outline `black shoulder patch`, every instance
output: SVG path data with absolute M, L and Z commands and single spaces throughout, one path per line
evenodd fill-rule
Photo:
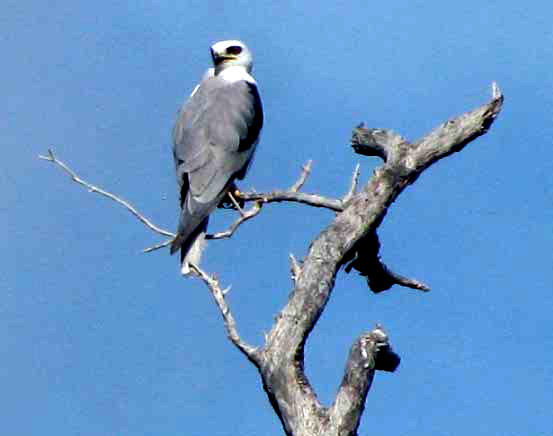
M 245 151 L 251 148 L 259 135 L 263 124 L 263 112 L 261 100 L 256 85 L 245 81 L 252 98 L 253 112 L 253 117 L 249 126 L 247 136 L 241 140 L 238 149 L 239 152 Z

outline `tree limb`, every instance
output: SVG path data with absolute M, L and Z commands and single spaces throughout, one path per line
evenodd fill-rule
M 241 199 L 248 201 L 261 201 L 265 203 L 282 202 L 296 202 L 315 207 L 326 208 L 338 212 L 343 210 L 342 200 L 325 197 L 317 194 L 310 194 L 301 192 L 277 190 L 267 193 L 245 192 L 241 193 Z
M 429 291 L 430 289 L 427 285 L 417 280 L 405 277 L 394 272 L 382 262 L 379 255 L 380 243 L 376 231 L 368 234 L 357 242 L 352 250 L 348 253 L 344 259 L 344 263 L 346 263 L 345 272 L 349 273 L 352 268 L 358 271 L 361 275 L 366 277 L 368 287 L 375 293 L 381 292 L 389 289 L 396 284 L 401 286 L 423 291 Z
M 304 371 L 304 347 L 309 334 L 315 326 L 333 291 L 336 275 L 341 266 L 348 264 L 346 270 L 353 268 L 365 275 L 373 292 L 388 289 L 393 283 L 427 291 L 426 285 L 393 272 L 381 262 L 378 256 L 379 243 L 376 233 L 390 206 L 405 188 L 416 180 L 424 170 L 439 160 L 461 150 L 470 142 L 487 131 L 501 110 L 503 97 L 497 85 L 493 84 L 492 100 L 488 104 L 444 123 L 416 142 L 411 143 L 392 131 L 359 126 L 353 131 L 352 146 L 357 154 L 381 157 L 384 161 L 361 191 L 357 193 L 358 167 L 354 172 L 350 189 L 341 200 L 299 192 L 311 170 L 311 162 L 304 167 L 299 179 L 289 190 L 266 193 L 240 193 L 236 207 L 240 209 L 240 201 L 255 201 L 254 206 L 248 211 L 243 211 L 239 219 L 224 233 L 210 235 L 212 239 L 231 236 L 240 224 L 258 214 L 263 203 L 289 201 L 330 209 L 338 213 L 333 222 L 311 243 L 307 256 L 301 262 L 291 256 L 291 267 L 294 285 L 286 305 L 277 316 L 262 348 L 253 347 L 240 339 L 234 319 L 225 299 L 226 291 L 221 289 L 218 280 L 192 265 L 193 270 L 209 289 L 220 311 L 230 340 L 259 369 L 265 391 L 288 436 L 315 436 L 328 435 L 355 436 L 367 394 L 376 370 L 393 371 L 399 363 L 399 357 L 391 350 L 386 333 L 379 327 L 367 334 L 362 334 L 352 346 L 341 385 L 334 403 L 329 409 L 321 405 Z M 153 231 L 171 237 L 175 235 L 154 225 L 126 201 L 81 179 L 49 150 L 49 155 L 40 157 L 61 167 L 77 183 L 122 205 Z M 167 246 L 171 241 L 166 241 L 148 250 Z
M 190 264 L 191 268 L 206 285 L 210 291 L 217 305 L 222 316 L 228 337 L 233 344 L 253 363 L 258 367 L 258 353 L 256 348 L 243 341 L 238 333 L 233 315 L 226 301 L 225 296 L 230 290 L 230 288 L 222 290 L 217 279 L 208 275 L 196 265 Z
M 230 238 L 242 223 L 253 218 L 261 212 L 262 202 L 256 201 L 253 206 L 249 209 L 245 211 L 241 209 L 241 214 L 239 218 L 234 222 L 230 226 L 226 231 L 219 232 L 212 234 L 206 234 L 206 239 L 217 239 Z
M 320 405 L 304 371 L 304 347 L 308 336 L 323 311 L 333 289 L 337 272 L 357 243 L 370 234 L 375 232 L 385 216 L 389 207 L 406 187 L 417 179 L 423 171 L 433 163 L 461 149 L 470 142 L 486 132 L 500 112 L 503 99 L 495 84 L 492 102 L 445 123 L 417 142 L 410 144 L 398 135 L 381 129 L 378 134 L 366 135 L 370 140 L 363 142 L 364 127 L 358 127 L 354 132 L 357 143 L 367 154 L 381 156 L 385 161 L 362 190 L 351 198 L 346 207 L 326 229 L 311 243 L 308 254 L 303 261 L 288 302 L 279 314 L 262 350 L 260 370 L 268 396 L 288 435 L 307 436 L 339 433 L 329 433 L 329 411 Z M 349 414 L 361 414 L 364 401 L 357 401 L 355 406 L 343 409 Z M 333 408 L 333 419 L 338 422 L 346 417 L 336 415 L 338 408 Z M 358 421 L 344 434 L 355 435 Z M 362 389 L 356 393 L 361 398 L 365 398 Z
M 299 178 L 289 189 L 289 191 L 293 192 L 297 192 L 302 188 L 311 172 L 312 164 L 312 160 L 310 160 L 302 167 L 302 171 Z
M 311 206 L 327 208 L 337 211 L 342 210 L 341 201 L 313 194 L 306 194 L 298 192 L 304 184 L 313 167 L 311 159 L 303 168 L 299 178 L 287 191 L 274 191 L 270 193 L 238 193 L 241 201 L 253 201 L 254 205 L 249 209 L 244 211 L 233 196 L 228 197 L 232 207 L 238 210 L 241 215 L 230 225 L 227 230 L 206 235 L 206 239 L 217 239 L 230 238 L 241 224 L 251 219 L 260 213 L 263 203 L 291 201 L 289 202 L 299 202 Z M 119 196 L 103 189 L 84 180 L 73 170 L 56 156 L 52 149 L 48 149 L 48 156 L 38 155 L 40 159 L 51 162 L 59 167 L 70 176 L 71 180 L 87 188 L 89 192 L 100 194 L 121 205 L 131 213 L 148 228 L 157 233 L 171 238 L 141 251 L 144 253 L 152 252 L 170 245 L 175 237 L 174 233 L 156 226 L 130 203 Z
M 357 164 L 352 175 L 351 183 L 350 188 L 346 194 L 344 196 L 341 201 L 342 201 L 342 205 L 344 205 L 348 203 L 357 191 L 358 181 L 359 183 L 360 171 L 360 164 Z
M 365 400 L 377 369 L 393 372 L 399 364 L 399 357 L 392 351 L 388 341 L 388 337 L 381 327 L 377 326 L 373 331 L 361 335 L 353 344 L 350 351 L 343 379 L 333 404 L 329 409 L 329 419 L 333 429 L 331 434 L 342 435 L 355 435 L 360 419 L 364 409 Z
M 151 230 L 159 234 L 166 236 L 174 237 L 176 234 L 160 228 L 155 225 L 127 201 L 113 194 L 87 182 L 81 178 L 63 162 L 56 157 L 52 149 L 48 149 L 48 156 L 39 155 L 38 158 L 51 162 L 60 167 L 68 174 L 73 181 L 87 188 L 89 192 L 96 193 L 106 197 L 121 205 L 134 215 L 138 219 Z

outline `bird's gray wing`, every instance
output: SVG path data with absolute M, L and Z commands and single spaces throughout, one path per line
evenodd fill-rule
M 180 188 L 182 212 L 178 232 L 181 238 L 185 238 L 212 212 L 226 192 L 229 185 L 235 178 L 243 178 L 253 155 L 263 121 L 261 102 L 255 85 L 244 81 L 229 83 L 216 77 L 206 79 L 183 107 L 174 129 L 174 145 L 173 149 L 178 183 Z

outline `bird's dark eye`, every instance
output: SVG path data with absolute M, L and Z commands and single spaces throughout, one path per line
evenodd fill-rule
M 241 53 L 242 51 L 242 47 L 238 46 L 231 46 L 226 49 L 226 53 L 232 55 L 237 55 Z

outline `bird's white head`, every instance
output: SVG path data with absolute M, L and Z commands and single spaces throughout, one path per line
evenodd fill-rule
M 251 72 L 253 65 L 253 60 L 252 53 L 244 43 L 238 40 L 226 40 L 224 41 L 219 41 L 211 46 L 211 53 L 215 69 L 215 73 L 216 75 L 228 67 L 237 66 L 243 67 L 249 74 Z

